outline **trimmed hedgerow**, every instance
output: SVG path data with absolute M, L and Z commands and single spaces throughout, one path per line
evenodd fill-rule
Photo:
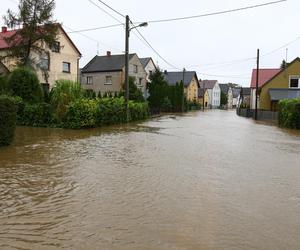
M 294 129 L 300 129 L 300 98 L 295 98 L 297 99 L 289 99 L 283 100 L 279 102 L 279 125 L 283 127 Z
M 7 96 L 4 95 L 0 96 L 0 146 L 6 146 L 11 144 L 13 140 L 16 124 L 17 109 L 14 98 Z
M 53 121 L 53 110 L 50 104 L 46 103 L 39 103 L 37 104 L 25 104 L 22 111 L 18 109 L 18 124 L 21 125 L 39 127 L 47 127 L 52 125 Z M 19 108 L 23 105 L 19 104 Z

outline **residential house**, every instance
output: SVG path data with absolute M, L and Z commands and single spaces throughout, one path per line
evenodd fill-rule
M 204 106 L 202 107 L 208 108 L 209 102 L 209 97 L 208 90 L 204 90 L 203 88 L 199 88 L 198 93 L 198 102 L 202 105 Z
M 150 81 L 150 78 L 151 74 L 155 72 L 157 69 L 156 65 L 154 63 L 153 59 L 150 57 L 146 57 L 148 58 L 140 58 L 140 60 L 147 74 L 146 81 L 147 81 L 146 83 L 147 85 Z M 146 92 L 146 98 L 150 97 L 149 96 L 149 94 L 147 86 L 146 85 L 147 92 L 146 90 L 147 94 Z
M 275 68 L 270 68 L 266 69 L 259 69 L 258 88 L 260 88 L 268 81 L 281 71 L 281 69 Z M 250 89 L 251 87 L 250 105 L 250 109 L 255 109 L 256 101 L 256 91 L 257 73 L 257 69 L 253 69 L 252 74 Z M 259 99 L 258 101 L 258 106 L 259 104 Z
M 57 43 L 51 48 L 43 47 L 46 51 L 43 56 L 33 52 L 32 51 L 31 58 L 35 63 L 34 67 L 37 73 L 40 82 L 48 89 L 53 87 L 56 80 L 63 79 L 67 80 L 78 81 L 79 69 L 79 60 L 81 57 L 81 53 L 60 24 L 57 24 L 58 28 Z M 9 38 L 16 34 L 17 30 L 9 30 L 5 27 L 2 27 L 0 35 L 3 39 L 0 39 L 0 55 L 5 56 L 10 48 L 15 45 L 8 44 L 4 38 Z M 6 58 L 1 61 L 9 71 L 13 70 L 16 66 L 16 59 L 10 58 Z M 45 79 L 44 74 L 45 70 L 49 76 L 48 80 Z
M 209 97 L 209 107 L 212 108 L 219 108 L 221 103 L 221 90 L 219 84 L 217 80 L 202 80 L 204 81 L 200 81 L 200 87 L 208 91 Z
M 272 111 L 278 111 L 278 103 L 280 100 L 287 99 L 300 98 L 300 58 L 296 58 L 295 60 L 288 64 L 287 64 L 286 68 L 282 69 L 270 79 L 261 86 L 259 90 L 259 109 L 263 110 Z
M 233 108 L 236 108 L 238 106 L 238 102 L 240 95 L 241 88 L 235 87 L 233 89 L 232 87 L 233 97 Z
M 81 73 L 81 84 L 84 89 L 92 90 L 97 93 L 100 91 L 102 94 L 107 93 L 111 93 L 120 92 L 123 88 L 125 80 L 125 55 L 112 55 L 109 50 L 105 56 L 95 56 L 86 66 L 82 68 Z M 144 68 L 137 54 L 129 54 L 129 76 L 134 77 L 135 79 L 135 83 L 142 92 L 145 98 L 147 94 L 146 89 L 146 83 L 147 73 Z
M 191 71 L 171 72 L 165 71 L 164 73 L 164 77 L 169 86 L 174 86 L 182 81 L 184 85 L 184 92 L 186 97 L 188 101 L 195 102 L 193 101 L 197 102 L 198 100 L 198 90 L 200 87 L 199 82 L 196 71 Z
M 147 82 L 150 82 L 150 75 L 154 72 L 155 72 L 157 68 L 152 58 L 150 57 L 146 58 L 140 58 L 140 60 L 147 74 L 147 79 L 146 77 Z
M 226 106 L 228 109 L 232 109 L 233 107 L 233 91 L 232 87 L 228 84 L 219 84 L 221 91 L 225 96 L 226 94 L 227 99 L 227 103 Z
M 249 88 L 241 87 L 240 92 L 238 104 L 239 107 L 242 103 L 245 106 L 250 107 L 251 97 L 251 88 Z

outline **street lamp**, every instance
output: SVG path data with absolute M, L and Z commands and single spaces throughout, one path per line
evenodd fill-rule
M 149 26 L 147 22 L 144 22 L 138 25 L 131 27 L 130 26 L 130 19 L 128 15 L 126 17 L 126 29 L 125 36 L 126 34 L 125 41 L 125 85 L 126 93 L 125 97 L 126 103 L 126 117 L 128 123 L 129 121 L 129 43 L 130 31 L 136 28 Z

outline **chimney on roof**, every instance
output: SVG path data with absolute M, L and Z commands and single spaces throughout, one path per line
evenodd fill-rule
M 111 51 L 107 51 L 107 57 L 111 57 Z
M 2 26 L 1 34 L 2 33 L 6 33 L 7 31 L 7 27 L 6 26 Z
M 166 71 L 165 69 L 164 74 L 167 75 L 168 73 L 167 69 Z

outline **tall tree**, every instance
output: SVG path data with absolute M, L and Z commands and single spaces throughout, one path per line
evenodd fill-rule
M 283 60 L 280 66 L 280 70 L 281 68 L 282 70 L 286 69 L 287 65 L 287 62 L 284 60 Z
M 9 28 L 23 27 L 15 31 L 15 33 L 11 36 L 5 38 L 6 42 L 10 45 L 10 48 L 5 56 L 17 59 L 17 63 L 22 66 L 30 66 L 37 65 L 36 59 L 34 58 L 33 53 L 35 53 L 40 56 L 47 56 L 47 46 L 51 48 L 56 45 L 56 39 L 58 31 L 58 26 L 53 19 L 53 13 L 55 6 L 55 0 L 20 0 L 17 14 L 10 10 L 7 11 L 7 15 L 3 17 L 6 24 Z

